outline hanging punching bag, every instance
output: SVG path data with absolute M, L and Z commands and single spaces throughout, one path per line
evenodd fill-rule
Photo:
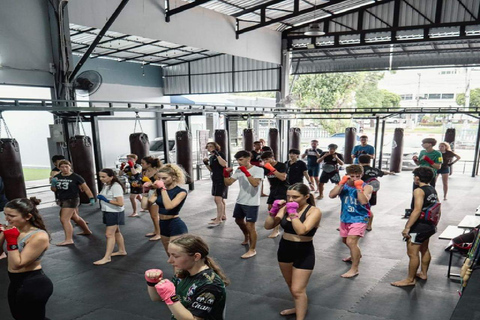
M 5 195 L 8 200 L 12 200 L 18 198 L 26 198 L 26 190 L 20 154 L 18 142 L 12 138 L 7 138 L 3 139 L 0 139 L 0 176 L 2 177 L 5 188 Z
M 229 144 L 228 133 L 226 130 L 222 129 L 216 129 L 214 135 L 214 141 L 220 145 L 221 151 L 225 154 L 226 158 L 225 160 L 229 163 Z
M 148 135 L 144 133 L 133 133 L 129 135 L 130 147 L 130 151 L 132 154 L 136 154 L 138 157 L 136 163 L 140 164 L 141 160 L 145 157 L 149 155 L 149 149 L 150 147 L 149 142 Z
M 400 173 L 402 169 L 403 159 L 403 147 L 404 129 L 402 128 L 396 128 L 394 132 L 394 136 L 393 136 L 391 156 L 389 170 L 396 173 Z
M 293 127 L 289 129 L 289 148 L 292 149 L 292 148 L 300 150 L 301 138 L 301 129 L 296 127 Z
M 186 174 L 186 183 L 189 184 L 193 183 L 193 176 L 192 153 L 192 140 L 190 132 L 185 130 L 176 132 L 176 163 L 184 169 Z
M 345 141 L 344 154 L 345 164 L 352 164 L 353 162 L 352 158 L 351 153 L 356 143 L 356 128 L 354 127 L 347 127 L 345 130 Z
M 243 130 L 243 150 L 249 151 L 249 152 L 254 149 L 253 145 L 254 139 L 254 133 L 253 129 L 248 128 Z
M 96 197 L 97 193 L 96 183 L 95 178 L 95 168 L 93 158 L 93 153 L 92 142 L 90 137 L 81 135 L 76 135 L 69 139 L 69 149 L 70 153 L 74 172 L 82 177 L 92 192 L 94 197 Z M 85 192 L 80 192 L 80 197 L 81 203 L 89 203 L 89 198 Z
M 277 161 L 279 158 L 279 143 L 280 145 L 279 138 L 279 132 L 277 128 L 270 128 L 268 134 L 268 147 L 269 145 L 272 150 L 275 158 Z
M 455 150 L 454 145 L 456 135 L 456 131 L 455 128 L 448 128 L 446 131 L 444 141 L 449 143 L 452 150 L 453 152 L 454 148 Z

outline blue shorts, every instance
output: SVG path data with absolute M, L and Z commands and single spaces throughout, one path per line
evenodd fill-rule
M 309 176 L 314 177 L 318 177 L 320 172 L 320 165 L 315 165 L 317 166 L 307 166 Z
M 234 208 L 233 217 L 237 219 L 246 219 L 246 222 L 256 222 L 258 217 L 259 206 L 254 206 L 242 205 L 237 203 Z
M 170 237 L 177 236 L 188 233 L 188 229 L 185 223 L 179 217 L 167 220 L 160 220 L 159 224 L 160 226 L 160 232 L 161 236 Z
M 450 172 L 450 167 L 445 167 L 447 168 L 442 168 L 438 170 L 437 169 L 437 174 L 449 174 Z
M 109 212 L 103 211 L 103 223 L 107 226 L 121 225 L 125 225 L 125 215 L 124 211 L 120 212 Z

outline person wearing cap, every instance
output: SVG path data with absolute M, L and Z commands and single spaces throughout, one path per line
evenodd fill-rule
M 364 135 L 363 135 L 361 136 L 360 137 L 360 144 L 354 147 L 351 154 L 353 160 L 353 164 L 359 164 L 358 157 L 361 155 L 365 154 L 369 155 L 373 160 L 375 157 L 375 151 L 374 147 L 368 144 L 367 145 L 368 140 L 368 136 Z

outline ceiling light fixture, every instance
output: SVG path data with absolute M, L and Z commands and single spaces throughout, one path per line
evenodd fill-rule
M 306 36 L 321 36 L 325 35 L 325 32 L 322 31 L 318 22 L 315 22 L 315 18 L 316 12 L 317 2 L 315 1 L 313 16 L 313 22 L 309 25 L 308 30 L 303 34 Z

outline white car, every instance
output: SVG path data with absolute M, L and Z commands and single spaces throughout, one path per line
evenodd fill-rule
M 159 158 L 162 163 L 165 163 L 164 151 L 164 139 L 160 137 L 150 141 L 150 146 L 149 153 L 150 156 Z M 176 162 L 175 140 L 171 140 L 170 139 L 168 144 L 169 150 L 169 158 L 170 162 Z M 115 162 L 115 166 L 117 169 L 120 168 L 121 164 L 127 162 L 127 158 L 128 152 L 117 157 Z

